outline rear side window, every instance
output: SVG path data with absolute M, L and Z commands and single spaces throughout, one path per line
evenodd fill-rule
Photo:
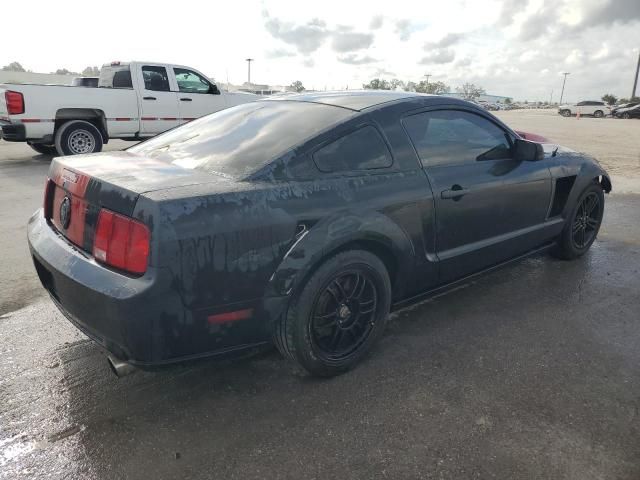
M 131 75 L 129 65 L 104 65 L 101 70 L 98 85 L 99 87 L 110 88 L 132 88 Z
M 376 129 L 371 126 L 365 126 L 340 138 L 316 151 L 313 156 L 317 168 L 323 172 L 337 172 L 370 170 L 389 167 L 393 162 L 391 155 L 384 141 Z
M 143 66 L 142 71 L 145 87 L 146 90 L 157 91 L 170 91 L 169 81 L 166 69 L 165 67 L 153 66 Z
M 440 110 L 413 115 L 403 119 L 403 123 L 423 165 L 426 167 L 443 165 L 472 163 L 477 161 L 507 159 L 512 157 L 511 142 L 508 134 L 498 126 L 481 116 L 468 112 L 457 110 Z

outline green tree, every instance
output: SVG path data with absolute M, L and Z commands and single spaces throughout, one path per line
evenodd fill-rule
M 11 63 L 3 67 L 2 68 L 3 71 L 24 72 L 25 72 L 25 70 L 20 63 L 16 62 L 11 62 Z
M 292 82 L 290 86 L 292 88 L 297 92 L 299 93 L 305 91 L 305 87 L 303 85 L 301 81 L 297 80 L 293 82 Z
M 443 94 L 449 92 L 450 90 L 449 86 L 440 81 L 434 82 L 427 82 L 423 80 L 418 83 L 416 87 L 415 91 L 420 93 L 437 94 Z
M 415 82 L 411 81 L 407 81 L 406 83 L 405 81 L 405 90 L 409 92 L 415 92 L 417 87 L 417 85 Z
M 374 78 L 376 79 L 372 79 L 369 83 L 365 84 L 363 84 L 363 88 L 365 89 L 384 90 L 388 90 L 392 89 L 390 83 L 386 80 L 382 80 L 378 78 Z
M 99 76 L 100 74 L 100 69 L 96 66 L 93 67 L 89 66 L 82 71 L 82 75 L 85 76 Z
M 505 97 L 504 103 L 507 105 L 511 105 L 513 102 L 512 98 L 508 97 L 506 99 Z
M 61 69 L 57 69 L 55 72 L 51 72 L 57 75 L 80 75 L 76 72 L 72 72 L 65 68 Z
M 469 100 L 474 100 L 478 98 L 486 93 L 484 88 L 477 86 L 472 83 L 465 83 L 461 86 L 456 88 L 457 92 L 462 95 L 463 98 Z
M 618 100 L 616 96 L 607 93 L 601 97 L 602 100 L 608 104 L 611 105 L 615 104 L 617 100 Z
M 399 89 L 404 90 L 406 89 L 405 83 L 401 80 L 397 79 L 392 79 L 390 82 L 390 89 L 393 90 Z

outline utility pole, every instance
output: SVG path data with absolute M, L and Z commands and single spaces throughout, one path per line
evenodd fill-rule
M 433 75 L 429 74 L 425 74 L 424 77 L 426 77 L 426 83 L 428 86 L 429 82 L 429 78 Z
M 553 89 L 551 89 L 549 104 L 552 104 L 553 93 Z
M 561 105 L 562 103 L 564 90 L 567 76 L 568 74 L 569 76 L 570 72 L 565 72 L 561 73 L 564 75 L 563 83 L 561 93 L 559 104 Z
M 630 99 L 631 102 L 634 96 L 635 97 L 638 81 L 639 74 L 640 70 L 640 51 L 639 51 L 637 64 L 635 76 L 632 93 Z
M 250 74 L 251 76 L 251 70 L 250 66 L 252 61 L 254 61 L 255 60 L 251 58 L 247 58 L 246 60 L 248 65 L 248 84 L 251 84 L 251 80 Z

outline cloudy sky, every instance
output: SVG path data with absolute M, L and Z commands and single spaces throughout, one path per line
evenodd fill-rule
M 253 57 L 252 80 L 260 83 L 287 84 L 300 79 L 307 88 L 326 89 L 358 88 L 373 77 L 419 81 L 428 73 L 431 81 L 442 81 L 454 88 L 467 80 L 482 86 L 490 93 L 509 96 L 522 100 L 546 100 L 559 98 L 563 71 L 569 71 L 565 100 L 598 99 L 606 92 L 629 97 L 640 44 L 640 0 L 394 0 L 360 2 L 344 0 L 287 1 L 257 0 L 147 2 L 140 0 L 96 2 L 70 0 L 10 1 L 2 7 L 4 44 L 0 49 L 0 66 L 16 60 L 29 70 L 48 72 L 60 68 L 75 70 L 113 60 L 142 59 L 191 65 L 222 82 L 243 83 L 247 76 L 245 58 Z

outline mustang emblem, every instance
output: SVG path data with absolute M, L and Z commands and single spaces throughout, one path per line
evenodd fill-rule
M 71 201 L 69 197 L 65 196 L 61 203 L 59 212 L 60 216 L 60 221 L 63 228 L 67 229 L 70 223 L 71 219 Z

